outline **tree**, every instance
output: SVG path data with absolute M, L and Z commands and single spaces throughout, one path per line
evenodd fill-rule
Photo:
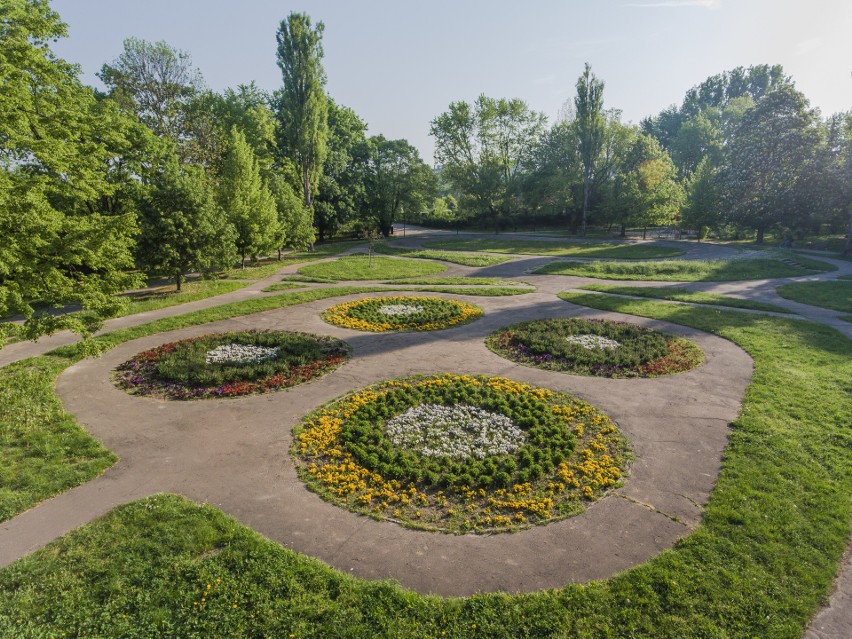
M 805 212 L 809 204 L 802 181 L 815 157 L 815 150 L 821 140 L 815 114 L 810 109 L 804 96 L 789 85 L 783 85 L 762 98 L 754 108 L 745 113 L 727 149 L 728 164 L 724 181 L 724 199 L 731 221 L 742 226 L 754 228 L 757 232 L 757 243 L 763 243 L 765 231 L 776 224 L 794 224 Z
M 281 24 L 277 34 L 277 58 L 283 77 L 283 88 L 276 93 L 276 98 L 284 151 L 293 158 L 301 174 L 305 208 L 311 210 L 314 193 L 327 151 L 326 147 L 328 131 L 327 114 L 327 102 L 324 89 L 326 78 L 321 62 L 324 54 L 321 40 L 325 25 L 320 21 L 313 29 L 310 18 L 305 14 L 292 12 Z
M 417 150 L 405 140 L 389 140 L 380 135 L 368 139 L 368 160 L 365 178 L 365 213 L 376 218 L 380 232 L 385 236 L 389 236 L 394 223 L 404 211 L 419 214 L 435 196 L 435 178 L 433 172 L 421 159 Z
M 253 83 L 247 85 L 241 84 L 236 90 L 228 88 L 221 95 L 211 94 L 211 105 L 215 120 L 223 138 L 227 138 L 232 128 L 236 126 L 244 136 L 254 155 L 264 178 L 269 179 L 271 172 L 275 171 L 277 148 L 277 137 L 278 122 L 274 113 L 269 106 L 270 97 Z
M 296 250 L 304 250 L 313 244 L 315 237 L 310 211 L 305 208 L 301 199 L 296 193 L 287 179 L 282 174 L 273 174 L 270 183 L 270 189 L 276 205 L 278 224 L 280 229 L 278 239 L 279 259 L 281 248 L 288 248 Z
M 677 170 L 669 156 L 655 138 L 640 133 L 636 140 L 620 173 L 617 178 L 617 205 L 621 213 L 622 233 L 627 225 L 643 227 L 643 240 L 647 227 L 673 223 L 678 213 L 683 197 L 683 190 L 677 178 Z
M 583 207 L 581 227 L 581 235 L 586 236 L 586 228 L 590 187 L 595 173 L 597 160 L 602 148 L 605 128 L 605 123 L 602 112 L 604 83 L 591 73 L 591 66 L 586 63 L 584 72 L 577 81 L 577 95 L 575 99 L 577 132 L 579 153 L 583 169 Z
M 67 27 L 45 1 L 6 0 L 0 21 L 0 240 L 0 319 L 18 314 L 26 318 L 21 337 L 30 338 L 68 328 L 86 336 L 99 325 L 99 320 L 119 310 L 124 302 L 114 294 L 141 282 L 139 276 L 131 274 L 133 237 L 136 230 L 135 215 L 126 198 L 119 197 L 127 183 L 117 161 L 133 135 L 133 122 L 121 114 L 113 102 L 97 100 L 92 90 L 79 83 L 79 68 L 53 55 L 48 42 L 67 36 Z M 34 302 L 58 308 L 74 303 L 94 313 L 86 316 L 65 313 L 35 312 Z M 18 331 L 12 324 L 0 321 L 0 335 Z
M 172 153 L 150 178 L 147 190 L 140 206 L 140 223 L 142 232 L 139 238 L 137 251 L 139 264 L 150 272 L 164 274 L 174 280 L 178 292 L 187 273 L 213 268 L 221 268 L 233 263 L 235 255 L 235 232 L 214 200 L 201 167 L 180 164 L 176 156 Z
M 357 216 L 362 206 L 364 195 L 364 173 L 367 157 L 363 152 L 367 125 L 353 110 L 341 105 L 337 105 L 333 99 L 328 98 L 328 132 L 327 153 L 319 183 L 319 191 L 314 198 L 314 220 L 320 241 L 333 234 L 344 224 Z
M 722 201 L 719 180 L 719 171 L 710 160 L 709 157 L 704 157 L 699 163 L 696 169 L 687 182 L 685 205 L 683 209 L 681 223 L 684 228 L 696 229 L 700 242 L 703 228 L 717 226 L 722 218 Z
M 228 152 L 224 162 L 219 187 L 219 203 L 236 232 L 235 244 L 244 268 L 246 255 L 256 256 L 281 247 L 284 239 L 281 235 L 276 204 L 267 186 L 262 179 L 258 163 L 242 132 L 234 125 L 229 136 Z
M 511 215 L 523 181 L 522 177 L 544 130 L 545 117 L 533 111 L 521 100 L 495 99 L 481 95 L 472 106 L 463 101 L 451 103 L 449 109 L 431 122 L 430 133 L 435 139 L 435 156 L 444 176 L 462 196 L 462 205 L 475 207 L 484 220 L 490 217 L 498 231 L 501 216 Z

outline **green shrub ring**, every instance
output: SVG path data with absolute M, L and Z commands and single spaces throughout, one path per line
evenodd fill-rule
M 705 361 L 703 351 L 691 341 L 628 323 L 605 320 L 570 318 L 556 318 L 521 322 L 495 331 L 485 340 L 488 348 L 509 360 L 528 366 L 583 375 L 607 377 L 653 377 L 691 370 Z
M 352 393 L 308 415 L 294 431 L 293 454 L 300 477 L 320 496 L 349 510 L 419 528 L 449 532 L 510 530 L 578 514 L 589 503 L 620 484 L 630 458 L 628 443 L 605 414 L 575 397 L 497 377 L 444 375 L 393 380 Z M 399 439 L 395 424 L 402 422 L 402 430 L 438 428 L 420 412 L 414 420 L 407 416 L 422 409 L 454 418 L 467 410 L 464 420 L 473 415 L 476 432 L 459 447 L 455 435 L 436 439 L 439 450 L 433 450 L 430 443 L 411 444 L 419 438 Z M 458 430 L 458 424 L 441 423 L 446 433 Z M 501 430 L 501 436 L 484 441 Z M 486 435 L 490 421 L 492 433 Z

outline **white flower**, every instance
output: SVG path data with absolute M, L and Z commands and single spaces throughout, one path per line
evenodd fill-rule
M 382 306 L 378 310 L 378 314 L 389 316 L 407 316 L 422 312 L 424 310 L 423 306 L 402 304 L 387 304 Z
M 566 340 L 570 343 L 576 344 L 588 350 L 599 349 L 607 349 L 612 350 L 621 346 L 620 342 L 600 336 L 589 334 L 566 336 Z
M 232 344 L 220 345 L 206 353 L 206 364 L 231 363 L 258 363 L 276 357 L 279 347 L 265 347 L 250 345 Z
M 463 459 L 473 457 L 481 459 L 493 455 L 511 453 L 524 444 L 527 435 L 507 417 L 469 405 L 445 406 L 434 404 L 422 404 L 411 408 L 386 423 L 385 430 L 395 445 L 412 450 L 428 457 L 439 457 L 444 456 L 455 459 Z

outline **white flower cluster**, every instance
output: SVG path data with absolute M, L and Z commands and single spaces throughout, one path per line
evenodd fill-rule
M 220 345 L 206 353 L 206 364 L 231 363 L 246 363 L 261 362 L 275 357 L 279 351 L 278 347 L 265 347 L 250 345 L 232 344 Z
M 569 343 L 577 344 L 588 350 L 599 349 L 607 349 L 612 350 L 621 346 L 620 342 L 600 336 L 589 334 L 567 336 L 566 339 Z
M 506 416 L 489 412 L 474 406 L 462 405 L 448 407 L 435 404 L 422 404 L 411 408 L 386 423 L 385 430 L 395 445 L 413 450 L 424 456 L 433 457 L 445 456 L 454 459 L 476 458 L 480 459 L 493 455 L 511 453 L 526 442 L 526 434 Z
M 382 305 L 378 310 L 378 314 L 389 316 L 407 316 L 422 312 L 424 310 L 422 306 L 417 305 L 395 304 Z

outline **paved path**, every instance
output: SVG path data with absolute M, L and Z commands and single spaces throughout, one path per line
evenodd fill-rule
M 118 505 L 154 492 L 175 492 L 218 505 L 259 531 L 289 547 L 319 557 L 342 570 L 368 578 L 393 577 L 422 592 L 465 594 L 481 590 L 527 591 L 605 577 L 650 558 L 696 526 L 717 474 L 729 422 L 735 417 L 750 371 L 748 356 L 727 341 L 683 328 L 633 317 L 628 319 L 694 337 L 708 352 L 708 363 L 689 373 L 652 380 L 601 380 L 562 375 L 512 365 L 481 346 L 484 335 L 500 325 L 533 317 L 604 315 L 553 300 L 554 293 L 601 280 L 556 276 L 534 276 L 527 272 L 554 258 L 519 256 L 510 263 L 481 269 L 450 265 L 446 274 L 472 274 L 534 281 L 539 292 L 518 297 L 470 299 L 487 309 L 486 318 L 464 327 L 434 333 L 371 336 L 328 326 L 317 319 L 321 309 L 341 300 L 318 302 L 136 340 L 113 349 L 102 358 L 78 363 L 60 377 L 58 390 L 67 408 L 122 459 L 100 478 L 46 502 L 0 526 L 0 565 L 4 565 Z M 605 409 L 630 437 L 638 458 L 624 487 L 580 516 L 514 535 L 452 537 L 406 530 L 347 513 L 308 493 L 296 478 L 288 453 L 290 430 L 303 413 L 351 389 L 399 374 L 446 371 L 493 373 L 572 392 Z M 355 346 L 354 360 L 331 375 L 291 391 L 235 400 L 177 403 L 128 396 L 108 383 L 108 370 L 141 349 L 182 336 L 248 326 L 308 330 L 343 337 Z M 784 300 L 774 295 L 777 280 L 760 282 L 672 284 L 678 287 L 769 301 L 852 335 L 852 325 L 836 319 L 837 313 Z M 813 620 L 807 639 L 848 639 L 852 634 L 852 562 L 848 561 L 828 606 Z M 238 291 L 188 304 L 110 321 L 108 330 L 262 295 L 261 289 L 280 278 L 280 273 Z M 23 343 L 0 349 L 0 365 L 73 341 L 73 336 L 61 334 L 35 344 Z M 707 259 L 726 253 L 727 247 L 690 245 L 687 257 Z M 804 279 L 829 279 L 852 270 L 851 263 L 837 261 L 840 271 Z M 705 393 L 710 378 L 727 382 L 710 397 Z M 614 532 L 602 547 L 595 532 L 603 527 Z M 409 231 L 405 244 L 416 245 L 425 234 Z M 702 472 L 678 473 L 679 467 L 699 468 Z M 732 380 L 729 371 L 743 371 Z

